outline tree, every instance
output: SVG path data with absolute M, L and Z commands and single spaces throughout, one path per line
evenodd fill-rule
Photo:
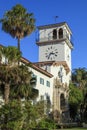
M 17 47 L 12 47 L 8 46 L 10 47 L 1 47 L 0 50 L 1 61 L 0 68 L 0 96 L 2 93 L 2 98 L 4 94 L 5 104 L 0 104 L 1 105 L 0 108 L 0 129 L 3 130 L 21 130 L 25 129 L 27 130 L 30 128 L 35 127 L 37 123 L 37 118 L 38 120 L 40 113 L 38 116 L 38 112 L 36 109 L 37 107 L 30 102 L 29 99 L 31 97 L 33 98 L 34 95 L 31 94 L 31 81 L 33 81 L 32 78 L 32 74 L 29 70 L 29 65 L 24 64 L 20 63 L 18 66 L 17 61 L 21 58 L 21 54 Z M 26 100 L 20 100 L 24 98 Z M 2 63 L 2 59 L 4 59 L 3 61 Z M 35 79 L 34 77 L 34 81 L 35 83 Z M 40 109 L 39 112 L 41 111 Z
M 40 121 L 44 116 L 41 115 L 44 115 L 43 110 L 43 104 L 40 102 L 39 102 L 36 104 L 32 104 L 32 102 L 28 100 L 24 100 L 21 104 L 21 102 L 18 101 L 20 100 L 14 99 L 13 100 L 8 102 L 8 104 L 4 104 L 1 108 L 0 106 L 0 130 L 28 130 L 36 127 Z M 36 108 L 40 108 L 39 110 Z
M 82 92 L 84 99 L 82 103 L 80 105 L 80 109 L 81 121 L 86 121 L 87 119 L 87 118 L 84 117 L 87 117 L 86 114 L 87 116 L 87 109 L 86 111 L 87 107 L 87 69 L 85 68 L 77 68 L 79 69 L 75 69 L 72 74 L 72 80 L 73 84 L 75 84 Z
M 10 47 L 4 47 L 0 48 L 1 58 L 2 59 L 3 58 L 4 59 L 4 63 L 0 64 L 0 86 L 5 87 L 1 90 L 4 90 L 4 95 L 5 103 L 8 103 L 9 97 L 10 88 L 11 80 L 13 74 L 12 73 L 12 68 L 15 68 L 11 65 L 16 62 L 17 62 L 17 61 L 21 56 L 21 54 L 16 47 L 12 47 L 8 46 Z
M 33 13 L 27 13 L 26 9 L 22 6 L 22 5 L 18 4 L 12 8 L 12 10 L 7 11 L 4 15 L 3 19 L 0 20 L 0 21 L 2 24 L 2 30 L 3 30 L 7 33 L 9 33 L 12 37 L 17 39 L 18 41 L 18 48 L 20 51 L 20 39 L 27 36 L 28 35 L 29 35 L 34 31 L 35 27 L 35 20 L 33 16 Z
M 80 106 L 83 101 L 83 95 L 81 90 L 77 87 L 75 87 L 77 86 L 71 83 L 69 87 L 70 87 L 69 90 L 70 88 L 69 98 L 69 102 L 70 112 L 70 116 L 74 121 L 76 116 L 78 113 L 78 109 L 80 109 Z
M 19 51 L 16 47 L 3 47 L 0 52 L 2 53 L 2 57 L 3 55 L 6 61 L 7 59 L 7 62 L 1 64 L 0 67 L 0 84 L 1 90 L 4 95 L 5 103 L 7 104 L 9 101 L 9 97 L 14 98 L 20 98 L 18 99 L 25 97 L 26 99 L 29 95 L 30 91 L 30 87 L 31 73 L 26 65 L 20 64 L 22 65 L 18 65 L 17 62 L 21 56 L 20 52 Z
M 1 61 L 3 57 L 4 59 L 4 64 L 14 65 L 13 64 L 15 65 L 15 62 L 17 66 L 17 61 L 20 59 L 22 54 L 16 47 L 10 46 L 6 47 L 2 46 L 0 48 L 0 53 Z
M 22 103 L 18 102 L 18 100 L 15 100 L 10 102 L 7 104 L 1 106 L 3 107 L 0 107 L 0 130 L 21 130 L 22 124 L 23 124 L 24 114 L 22 110 L 21 104 Z
M 11 86 L 11 90 L 10 97 L 13 98 L 19 99 L 19 100 L 23 98 L 28 99 L 31 93 L 31 88 L 32 90 L 31 86 L 30 81 L 32 77 L 31 76 L 32 73 L 31 73 L 26 65 L 22 65 L 15 67 L 12 69 L 13 75 Z
M 79 88 L 84 92 L 85 87 L 87 87 L 87 70 L 84 68 L 77 68 L 79 69 L 74 69 L 73 73 L 72 74 L 72 82 L 77 85 L 78 85 Z

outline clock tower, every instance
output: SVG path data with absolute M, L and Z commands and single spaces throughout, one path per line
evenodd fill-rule
M 54 111 L 58 110 L 60 113 L 62 118 L 62 115 L 65 122 L 68 116 L 67 116 L 69 112 L 68 106 L 69 88 L 69 83 L 71 79 L 71 50 L 73 49 L 73 45 L 71 41 L 71 37 L 72 33 L 67 23 L 66 22 L 62 22 L 62 23 L 51 24 L 49 25 L 39 26 L 38 29 L 38 39 L 37 37 L 36 43 L 39 47 L 39 59 L 38 66 L 52 74 L 53 76 L 52 80 L 53 84 L 51 88 L 52 88 L 52 93 L 50 93 L 53 97 L 53 103 L 52 103 L 54 107 L 53 109 Z M 64 119 L 65 115 L 67 117 Z
M 73 45 L 71 41 L 71 36 L 72 34 L 70 29 L 66 22 L 64 22 L 60 23 L 52 24 L 48 25 L 40 26 L 38 28 L 39 31 L 38 36 L 36 43 L 39 47 L 39 62 L 50 61 L 66 61 L 68 66 L 69 66 L 70 70 L 71 68 L 71 51 L 73 47 Z

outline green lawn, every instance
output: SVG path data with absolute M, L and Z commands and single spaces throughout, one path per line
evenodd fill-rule
M 60 129 L 63 130 L 87 130 L 87 128 L 68 128 L 66 129 Z

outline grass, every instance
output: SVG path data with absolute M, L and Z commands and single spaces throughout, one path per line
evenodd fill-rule
M 65 129 L 66 128 L 60 130 L 87 130 L 87 128 L 69 128 Z

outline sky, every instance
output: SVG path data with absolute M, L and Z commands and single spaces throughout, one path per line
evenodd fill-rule
M 72 41 L 74 45 L 74 49 L 72 51 L 72 70 L 76 68 L 87 68 L 87 31 L 87 0 L 0 0 L 0 18 L 3 18 L 4 13 L 7 11 L 13 9 L 11 8 L 17 4 L 21 4 L 26 9 L 28 13 L 33 13 L 36 20 L 35 24 L 37 28 L 37 26 L 51 24 L 55 24 L 55 16 L 58 16 L 57 20 L 56 18 L 56 23 L 65 22 L 68 24 L 72 32 Z M 24 57 L 31 61 L 32 62 L 38 62 L 38 47 L 36 44 L 36 31 L 35 31 L 25 38 L 21 39 L 21 49 L 23 57 Z M 1 26 L 2 28 L 2 24 L 0 22 L 0 44 L 1 44 L 5 46 L 11 45 L 13 46 L 17 46 L 17 40 L 13 38 L 8 34 L 3 31 L 2 32 Z

